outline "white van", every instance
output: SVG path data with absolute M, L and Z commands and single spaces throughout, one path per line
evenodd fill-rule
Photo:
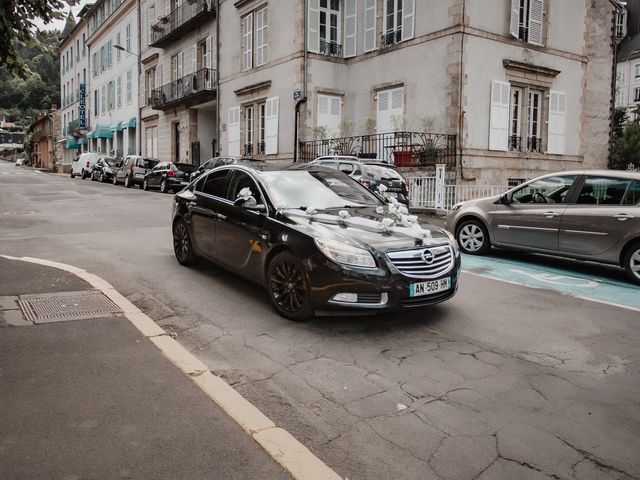
M 70 175 L 72 179 L 77 175 L 84 179 L 90 176 L 92 172 L 93 167 L 102 155 L 104 154 L 87 152 L 88 153 L 82 153 L 80 156 L 73 160 Z

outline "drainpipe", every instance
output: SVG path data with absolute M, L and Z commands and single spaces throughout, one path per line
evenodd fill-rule
M 307 101 L 307 73 L 308 53 L 307 55 L 308 48 L 307 41 L 308 37 L 307 28 L 308 28 L 307 21 L 308 21 L 307 16 L 308 0 L 305 0 L 303 10 L 303 37 L 304 35 L 303 44 L 303 91 L 302 98 L 297 101 L 295 107 L 295 112 L 294 117 L 295 121 L 294 130 L 294 163 L 298 162 L 299 139 L 298 137 L 299 133 L 300 111 L 301 105 Z
M 142 55 L 141 46 L 141 4 L 140 0 L 137 0 L 137 21 L 138 41 L 137 70 L 138 94 L 138 99 L 140 97 L 139 93 L 140 85 L 139 86 L 141 71 L 141 53 Z M 142 155 L 141 142 L 141 132 L 142 128 L 141 115 L 142 109 L 139 100 L 137 101 L 138 107 L 136 126 L 137 146 L 137 151 L 138 155 Z M 124 158 L 128 152 L 122 152 Z
M 464 167 L 462 161 L 462 138 L 464 129 L 465 113 L 463 109 L 463 94 L 464 62 L 464 40 L 466 32 L 466 25 L 465 21 L 466 9 L 466 0 L 463 0 L 462 5 L 462 23 L 461 42 L 460 53 L 459 76 L 459 107 L 458 130 L 457 147 L 460 169 L 461 180 L 475 180 L 475 178 L 467 177 L 465 176 Z
M 608 168 L 611 168 L 611 154 L 613 147 L 614 138 L 613 123 L 615 116 L 615 108 L 617 81 L 617 67 L 618 45 L 618 41 L 616 29 L 617 23 L 616 15 L 624 8 L 616 2 L 609 0 L 614 7 L 614 16 L 612 22 L 612 35 L 611 35 L 613 46 L 612 78 L 611 87 L 610 115 L 609 128 Z
M 219 52 L 220 48 L 220 0 L 216 0 L 216 5 L 216 59 L 215 68 L 216 88 L 216 113 L 217 117 L 216 122 L 216 152 L 212 151 L 212 156 L 218 156 L 220 151 L 220 123 L 221 119 L 220 108 L 220 80 L 219 82 L 220 77 L 219 62 L 220 56 Z

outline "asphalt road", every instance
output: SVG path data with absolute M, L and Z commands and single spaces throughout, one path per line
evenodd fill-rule
M 40 257 L 78 266 L 105 278 L 164 328 L 177 333 L 177 339 L 282 427 L 288 430 L 332 468 L 348 479 L 619 479 L 640 478 L 640 289 L 627 284 L 620 270 L 540 257 L 498 253 L 484 259 L 466 258 L 459 293 L 453 300 L 428 309 L 375 317 L 328 317 L 295 324 L 276 315 L 262 289 L 205 262 L 192 269 L 179 266 L 173 255 L 169 225 L 172 196 L 40 173 L 0 162 L 0 254 Z

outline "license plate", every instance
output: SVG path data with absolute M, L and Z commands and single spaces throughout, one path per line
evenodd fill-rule
M 391 198 L 396 198 L 398 197 L 398 193 L 396 192 L 385 192 L 386 195 Z
M 447 277 L 442 279 L 431 281 L 422 282 L 410 284 L 409 289 L 410 290 L 409 295 L 411 297 L 430 295 L 443 291 L 447 290 L 451 288 L 451 277 Z

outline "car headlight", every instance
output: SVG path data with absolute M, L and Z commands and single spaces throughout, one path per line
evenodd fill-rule
M 342 243 L 333 241 L 317 240 L 316 238 L 315 243 L 325 256 L 334 261 L 340 264 L 364 268 L 375 268 L 376 264 L 372 255 L 366 250 Z

